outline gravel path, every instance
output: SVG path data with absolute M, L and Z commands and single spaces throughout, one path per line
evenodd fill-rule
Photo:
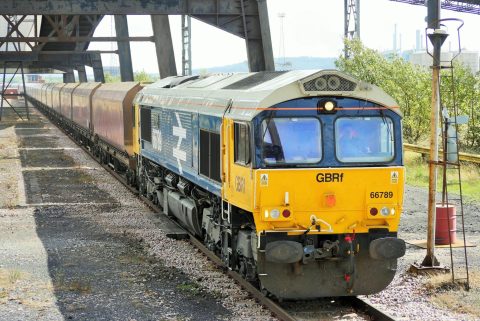
M 421 263 L 426 254 L 426 250 L 412 245 L 407 245 L 407 254 L 399 260 L 398 274 L 387 289 L 378 294 L 369 296 L 372 302 L 378 305 L 400 320 L 448 321 L 453 320 L 480 320 L 478 316 L 454 313 L 447 309 L 431 303 L 435 293 L 430 293 L 425 290 L 425 284 L 431 278 L 427 276 L 419 276 L 408 273 L 411 264 L 415 262 Z M 427 206 L 428 194 L 425 188 L 406 186 L 405 203 L 403 216 L 400 224 L 399 237 L 408 240 L 426 239 L 427 221 Z M 467 241 L 474 244 L 480 244 L 480 205 L 472 201 L 467 201 L 464 207 L 465 222 Z M 480 265 L 480 253 L 477 247 L 469 247 L 467 250 L 470 269 L 471 274 L 478 274 Z M 464 302 L 468 302 L 470 297 L 473 305 L 480 306 L 479 284 L 471 283 L 472 290 L 468 292 L 461 292 L 464 297 Z M 448 248 L 436 248 L 435 254 L 441 265 L 450 266 L 450 253 Z M 454 264 L 458 273 L 463 274 L 463 248 L 454 250 Z
M 260 306 L 186 241 L 168 239 L 159 221 L 159 214 L 155 214 L 65 136 L 35 112 L 33 122 L 26 124 L 0 124 L 0 186 L 8 186 L 8 193 L 0 193 L 0 320 L 240 320 L 274 320 L 267 311 Z M 475 320 L 472 316 L 452 313 L 431 303 L 424 287 L 425 277 L 412 276 L 406 272 L 411 263 L 422 260 L 426 251 L 409 245 L 406 256 L 399 261 L 399 272 L 391 285 L 380 294 L 369 296 L 370 300 L 401 320 Z M 399 236 L 408 240 L 426 238 L 426 189 L 407 187 L 405 200 L 405 212 L 401 222 Z M 323 300 L 321 305 L 314 301 L 293 306 L 300 320 L 330 319 L 341 320 L 360 320 L 364 318 L 349 310 L 339 315 L 329 300 Z M 479 244 L 480 207 L 477 203 L 466 205 L 467 229 L 470 242 Z M 472 267 L 478 269 L 480 257 L 477 247 L 469 250 Z M 437 256 L 442 263 L 449 264 L 448 250 L 437 250 Z

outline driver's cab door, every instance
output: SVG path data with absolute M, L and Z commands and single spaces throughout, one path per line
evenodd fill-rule
M 253 181 L 252 158 L 252 136 L 251 127 L 249 122 L 238 122 L 224 117 L 223 124 L 223 131 L 224 143 L 222 147 L 224 148 L 223 161 L 224 166 L 223 173 L 224 180 L 223 189 L 223 198 L 232 204 L 243 209 L 253 212 Z

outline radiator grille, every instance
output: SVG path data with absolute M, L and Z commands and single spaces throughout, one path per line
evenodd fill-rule
M 317 78 L 311 80 L 303 84 L 305 91 L 351 91 L 355 90 L 356 84 L 350 81 L 336 75 L 324 75 Z
M 141 107 L 140 111 L 141 127 L 141 138 L 146 141 L 151 142 L 152 138 L 151 133 L 152 122 L 151 117 L 151 109 L 147 107 Z

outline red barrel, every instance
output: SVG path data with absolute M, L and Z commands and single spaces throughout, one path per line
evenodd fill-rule
M 436 204 L 436 218 L 435 241 L 435 245 L 445 245 L 452 244 L 456 242 L 456 210 L 454 205 L 450 204 Z

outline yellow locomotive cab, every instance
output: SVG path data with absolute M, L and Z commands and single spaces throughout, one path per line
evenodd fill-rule
M 347 233 L 366 233 L 372 228 L 384 228 L 396 233 L 402 210 L 404 186 L 404 167 L 388 167 L 386 168 L 374 168 L 314 169 L 294 169 L 260 170 L 256 171 L 255 187 L 256 193 L 255 202 L 257 231 L 283 231 L 287 230 L 289 234 L 302 234 L 308 229 L 310 234 Z

